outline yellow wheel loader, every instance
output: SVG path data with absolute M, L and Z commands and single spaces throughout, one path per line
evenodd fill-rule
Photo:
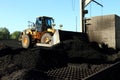
M 37 18 L 36 17 L 36 22 L 31 25 L 30 28 L 26 29 L 22 32 L 22 39 L 21 40 L 23 49 L 24 48 L 29 48 L 34 46 L 35 45 L 40 46 L 44 46 L 49 47 L 55 44 L 59 43 L 59 40 L 58 42 L 54 42 L 57 40 L 53 40 L 53 38 L 53 37 L 56 31 L 53 27 L 54 19 L 52 17 L 42 16 Z M 54 38 L 55 39 L 56 39 L 58 38 Z

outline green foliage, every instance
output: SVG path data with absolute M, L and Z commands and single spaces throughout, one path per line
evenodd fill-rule
M 1 27 L 0 30 L 0 39 L 9 39 L 10 34 L 9 30 L 5 27 Z
M 10 36 L 10 39 L 19 39 L 20 33 L 22 32 L 18 31 L 13 32 Z

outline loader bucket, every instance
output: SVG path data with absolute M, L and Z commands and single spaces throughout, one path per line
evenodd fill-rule
M 53 36 L 53 45 L 57 44 L 64 41 L 69 40 L 80 39 L 81 40 L 88 41 L 88 37 L 86 33 L 78 32 L 66 31 L 60 30 L 56 30 L 56 31 Z

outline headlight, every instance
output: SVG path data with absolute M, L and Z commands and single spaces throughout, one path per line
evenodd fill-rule
M 26 34 L 29 34 L 29 31 L 26 31 Z

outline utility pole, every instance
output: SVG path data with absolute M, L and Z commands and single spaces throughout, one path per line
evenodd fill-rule
M 84 34 L 86 32 L 85 25 L 86 27 L 85 20 L 85 14 L 89 13 L 88 12 L 88 10 L 85 10 L 85 7 L 92 1 L 101 6 L 102 8 L 103 6 L 103 5 L 94 0 L 81 0 L 79 1 L 80 3 L 80 20 L 82 31 Z

